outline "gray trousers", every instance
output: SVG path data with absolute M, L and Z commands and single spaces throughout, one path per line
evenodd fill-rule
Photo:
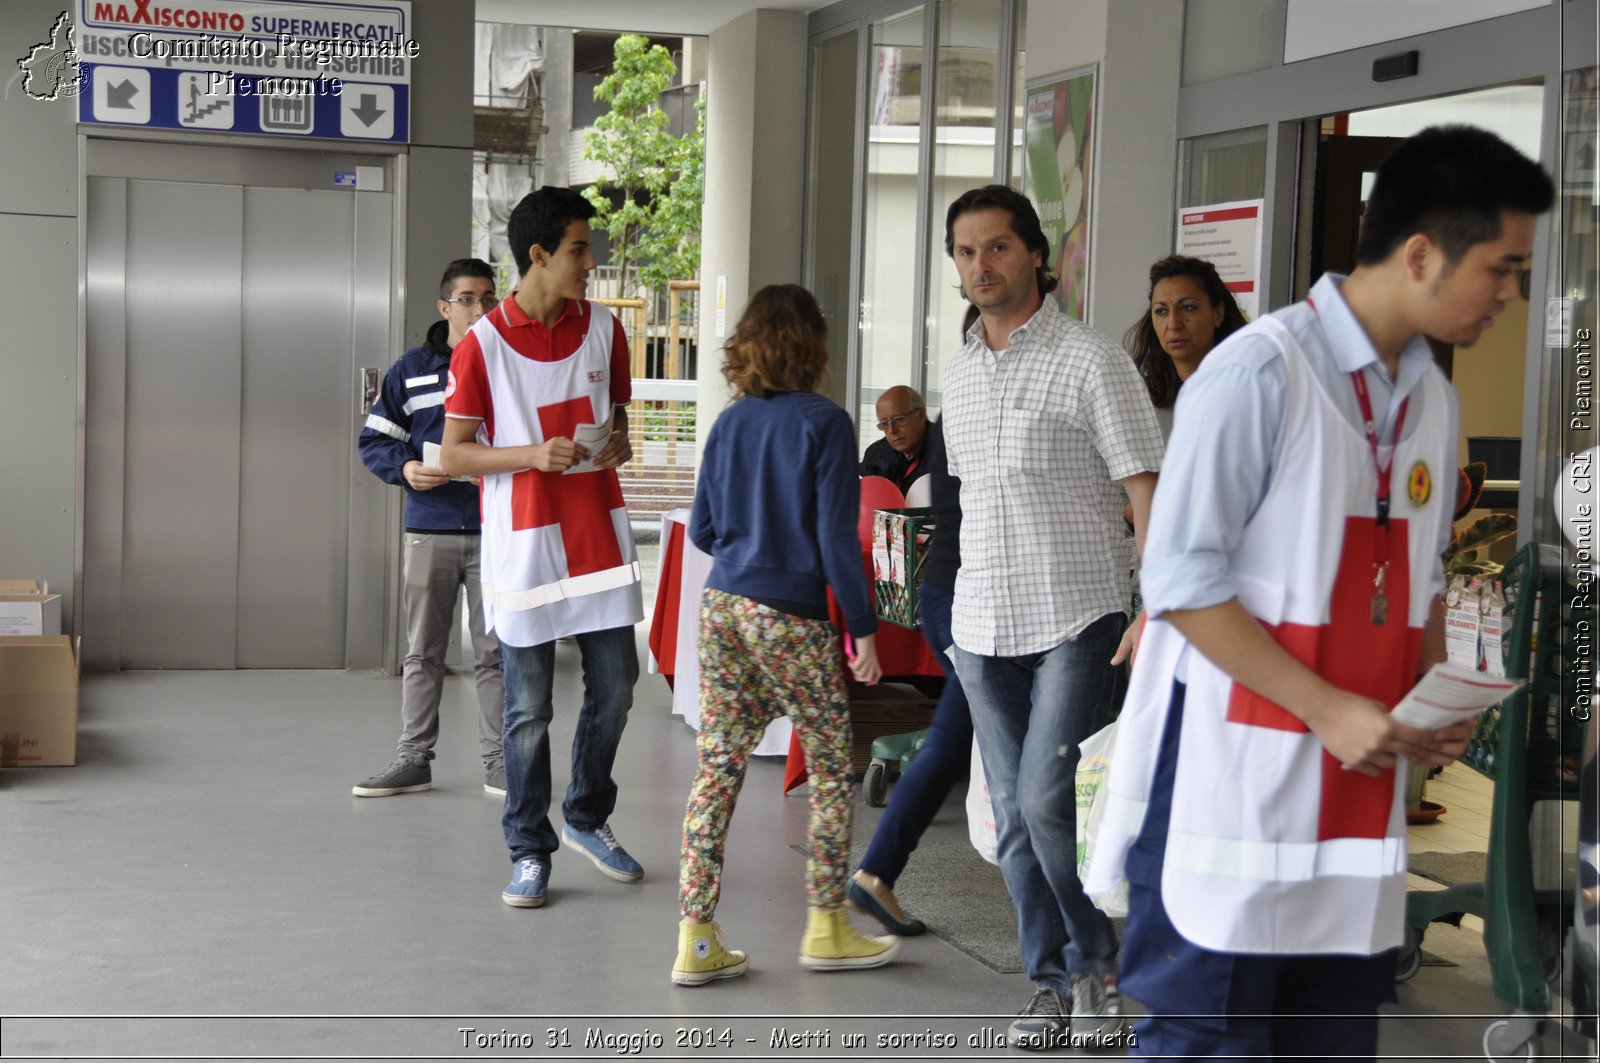
M 479 715 L 479 747 L 486 770 L 501 767 L 504 693 L 497 638 L 485 631 L 479 579 L 479 535 L 406 533 L 404 537 L 403 568 L 408 650 L 403 669 L 402 731 L 398 750 L 418 758 L 431 760 L 439 731 L 439 713 L 448 647 L 459 589 L 466 589 Z

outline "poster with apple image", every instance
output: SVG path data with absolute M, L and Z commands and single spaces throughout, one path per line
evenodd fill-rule
M 1093 67 L 1045 79 L 1028 88 L 1025 118 L 1026 141 L 1024 190 L 1036 207 L 1051 250 L 1050 263 L 1061 280 L 1055 295 L 1064 312 L 1082 321 L 1086 315 L 1088 288 L 1088 257 L 1092 119 L 1095 72 Z

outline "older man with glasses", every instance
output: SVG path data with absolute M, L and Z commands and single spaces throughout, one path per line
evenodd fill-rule
M 904 493 L 915 480 L 926 473 L 925 455 L 928 421 L 922 397 L 912 388 L 902 385 L 888 388 L 876 402 L 877 428 L 885 437 L 871 444 L 864 453 L 859 471 L 862 476 L 879 476 L 891 480 Z
M 403 567 L 407 652 L 403 667 L 402 730 L 395 759 L 387 769 L 353 787 L 355 797 L 381 797 L 430 789 L 449 639 L 460 590 L 467 594 L 479 715 L 479 742 L 487 793 L 505 796 L 502 738 L 504 691 L 497 638 L 487 631 L 479 598 L 481 509 L 478 483 L 453 479 L 438 465 L 451 353 L 474 323 L 497 305 L 493 271 L 485 261 L 471 258 L 452 261 L 443 273 L 436 307 L 442 319 L 431 325 L 424 344 L 407 351 L 388 372 L 357 442 L 361 458 L 371 473 L 405 490 Z

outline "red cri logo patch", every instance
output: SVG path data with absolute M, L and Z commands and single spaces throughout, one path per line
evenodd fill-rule
M 604 371 L 590 371 L 587 375 L 588 381 L 592 383 L 602 382 L 604 379 Z

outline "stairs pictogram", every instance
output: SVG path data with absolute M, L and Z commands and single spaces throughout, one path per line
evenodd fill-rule
M 198 102 L 201 95 L 197 84 L 191 84 L 189 90 L 188 112 L 187 117 L 188 121 L 193 122 L 227 106 L 231 102 L 229 98 L 225 96 L 218 97 L 210 104 L 202 108 Z

